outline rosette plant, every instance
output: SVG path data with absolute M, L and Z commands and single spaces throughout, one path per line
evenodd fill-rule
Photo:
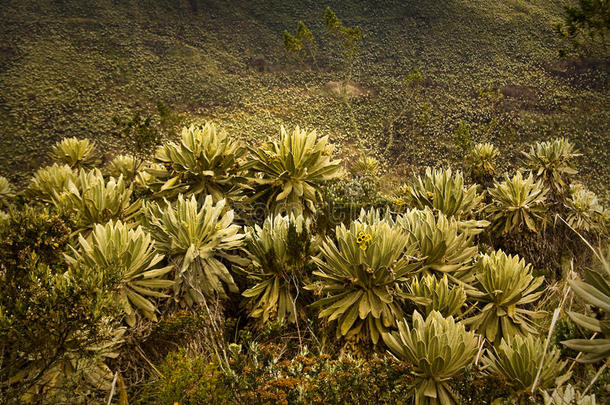
M 320 255 L 312 259 L 319 269 L 313 272 L 316 281 L 306 287 L 321 297 L 312 305 L 320 309 L 319 317 L 331 322 L 336 321 L 336 335 L 369 340 L 376 344 L 381 333 L 392 327 L 403 317 L 402 302 L 404 294 L 403 285 L 413 274 L 418 264 L 412 256 L 414 250 L 409 244 L 409 238 L 405 231 L 389 219 L 380 218 L 379 214 L 373 210 L 367 214 L 363 211 L 360 217 L 347 227 L 343 224 L 336 227 L 336 242 L 329 237 L 321 244 Z
M 494 187 L 487 190 L 492 198 L 492 203 L 488 206 L 488 210 L 492 224 L 491 230 L 502 234 L 518 232 L 524 229 L 537 233 L 545 225 L 547 209 L 545 205 L 547 190 L 540 181 L 535 181 L 531 173 L 525 178 L 521 172 L 517 172 L 512 178 L 506 173 L 503 182 L 494 181 Z
M 462 171 L 456 171 L 455 173 L 450 169 L 434 169 L 427 167 L 424 176 L 419 177 L 405 189 L 407 196 L 416 208 L 423 209 L 426 207 L 437 210 L 443 213 L 448 217 L 454 217 L 459 220 L 471 219 L 480 209 L 482 204 L 483 196 L 478 194 L 476 185 L 465 187 Z
M 136 176 L 139 166 L 139 164 L 133 156 L 127 155 L 118 155 L 108 164 L 107 169 L 108 174 L 113 177 L 117 178 L 122 175 L 126 181 L 131 182 Z
M 154 247 L 170 259 L 174 270 L 174 298 L 182 305 L 191 306 L 204 302 L 205 298 L 227 298 L 225 287 L 232 292 L 238 292 L 238 288 L 225 263 L 233 263 L 243 266 L 248 262 L 234 253 L 243 246 L 244 234 L 240 233 L 240 227 L 233 223 L 234 211 L 225 209 L 226 200 L 221 200 L 214 204 L 212 195 L 206 196 L 201 207 L 194 195 L 189 199 L 180 194 L 173 205 L 165 200 L 165 204 L 151 203 L 147 208 L 147 225 L 156 242 Z
M 281 321 L 296 322 L 301 305 L 297 301 L 300 286 L 306 277 L 305 268 L 310 262 L 314 247 L 309 230 L 309 223 L 301 216 L 268 216 L 261 227 L 257 225 L 246 229 L 246 244 L 251 262 L 250 266 L 246 269 L 246 274 L 254 285 L 241 294 L 248 299 L 249 316 L 260 319 L 262 324 L 266 323 L 271 317 Z
M 596 194 L 588 190 L 580 184 L 573 184 L 570 188 L 570 195 L 564 204 L 567 210 L 566 221 L 574 230 L 587 232 L 600 230 L 603 226 L 604 218 L 604 208 L 600 203 Z
M 508 384 L 520 394 L 533 394 L 534 385 L 536 381 L 536 391 L 551 388 L 568 379 L 570 374 L 561 374 L 568 361 L 560 361 L 560 351 L 556 348 L 545 350 L 544 340 L 531 335 L 523 336 L 517 334 L 509 338 L 503 338 L 499 346 L 487 350 L 487 355 L 482 358 L 486 373 L 499 375 L 505 378 Z M 542 367 L 540 376 L 536 379 L 541 363 Z
M 156 253 L 151 236 L 139 226 L 130 230 L 128 225 L 118 221 L 114 222 L 110 221 L 106 225 L 97 224 L 94 228 L 88 241 L 80 234 L 78 240 L 79 245 L 77 249 L 72 248 L 72 255 L 66 255 L 66 260 L 70 265 L 85 267 L 93 271 L 101 272 L 116 280 L 114 289 L 117 302 L 125 314 L 126 322 L 131 326 L 135 326 L 137 314 L 154 321 L 158 320 L 155 314 L 159 312 L 153 299 L 170 297 L 165 292 L 175 282 L 164 278 L 172 270 L 172 266 L 162 266 L 163 255 Z
M 416 303 L 423 311 L 423 313 L 427 315 L 433 311 L 438 311 L 444 316 L 460 316 L 467 297 L 463 287 L 459 285 L 450 286 L 447 276 L 443 276 L 440 280 L 434 275 L 428 275 L 420 278 L 414 278 L 409 285 L 408 290 L 409 294 L 408 297 Z
M 608 257 L 604 257 L 601 251 L 596 254 L 601 263 L 601 267 L 598 271 L 589 269 L 585 272 L 584 279 L 580 280 L 569 280 L 570 285 L 576 294 L 588 304 L 598 308 L 606 314 L 605 318 L 601 318 L 590 316 L 582 313 L 570 312 L 568 314 L 573 321 L 578 325 L 586 329 L 597 333 L 602 336 L 592 340 L 584 339 L 573 339 L 561 342 L 566 346 L 570 348 L 584 353 L 579 361 L 591 363 L 610 359 L 610 320 L 607 315 L 610 314 L 610 261 Z M 610 257 L 610 248 L 608 251 Z
M 252 200 L 262 199 L 265 203 L 268 210 L 274 213 L 290 213 L 308 215 L 315 213 L 315 203 L 319 202 L 321 198 L 319 188 L 328 181 L 338 177 L 340 171 L 339 160 L 332 160 L 331 155 L 334 148 L 328 141 L 328 136 L 318 138 L 315 131 L 308 132 L 297 127 L 290 133 L 282 126 L 280 130 L 280 141 L 272 141 L 261 147 L 251 150 L 253 158 L 249 165 L 253 172 L 252 180 L 257 191 Z
M 568 182 L 569 177 L 577 173 L 574 163 L 574 159 L 581 155 L 576 152 L 573 144 L 564 138 L 559 138 L 551 141 L 537 142 L 531 147 L 529 152 L 522 152 L 525 158 L 525 162 L 538 179 L 555 194 L 562 194 Z
M 496 172 L 495 160 L 501 155 L 497 147 L 490 143 L 477 143 L 472 149 L 468 157 L 468 163 L 471 174 L 476 179 L 482 180 L 491 178 Z
M 446 216 L 441 211 L 436 215 L 428 206 L 421 210 L 413 209 L 398 217 L 396 221 L 409 234 L 410 242 L 414 244 L 419 255 L 422 259 L 419 263 L 420 271 L 425 274 L 448 275 L 450 279 L 467 282 L 471 277 L 472 264 L 477 254 L 477 248 L 473 243 L 473 232 L 468 229 L 463 229 L 455 218 Z
M 153 187 L 161 197 L 174 197 L 181 193 L 187 196 L 196 195 L 201 203 L 207 195 L 211 195 L 215 202 L 225 198 L 234 200 L 239 198 L 246 181 L 241 175 L 242 171 L 240 160 L 247 150 L 240 143 L 234 140 L 225 132 L 219 129 L 212 123 L 207 123 L 201 127 L 193 125 L 183 128 L 179 143 L 172 142 L 159 146 L 153 162 L 160 164 L 158 168 L 152 167 L 146 170 L 156 178 L 157 182 Z
M 506 255 L 503 251 L 499 250 L 488 254 L 481 255 L 476 265 L 474 287 L 477 291 L 468 291 L 468 294 L 474 297 L 482 307 L 477 313 L 464 321 L 492 342 L 499 343 L 502 337 L 537 334 L 534 319 L 544 317 L 544 312 L 526 309 L 527 305 L 536 302 L 543 292 L 539 288 L 544 281 L 544 277 L 534 277 L 531 273 L 531 266 L 517 256 Z
M 119 219 L 124 220 L 132 217 L 140 210 L 140 202 L 131 202 L 132 189 L 125 184 L 123 177 L 105 179 L 99 169 L 94 169 L 89 171 L 80 170 L 76 183 L 70 182 L 67 190 L 61 193 L 54 192 L 53 202 L 59 210 L 65 213 L 75 215 L 82 229 L 90 229 L 95 224 L 103 224 L 113 219 Z
M 571 385 L 569 384 L 557 388 L 549 394 L 545 390 L 543 393 L 545 405 L 596 405 L 595 395 L 583 395 L 579 392 Z
M 97 160 L 95 145 L 87 139 L 77 139 L 75 136 L 70 138 L 65 138 L 55 144 L 51 149 L 50 157 L 56 162 L 69 165 L 72 169 L 90 168 L 94 166 Z
M 425 320 L 415 311 L 412 318 L 412 328 L 405 319 L 398 323 L 398 331 L 383 335 L 383 340 L 393 354 L 401 360 L 413 364 L 413 373 L 415 377 L 414 389 L 415 405 L 434 404 L 449 405 L 461 403 L 452 391 L 450 385 L 451 378 L 459 374 L 474 361 L 478 348 L 478 340 L 473 332 L 466 331 L 464 325 L 456 322 L 452 317 L 444 318 L 438 311 L 432 311 Z
M 10 201 L 14 197 L 14 193 L 11 185 L 8 180 L 4 177 L 0 175 L 0 208 L 8 206 Z
M 78 175 L 69 165 L 65 164 L 61 165 L 54 163 L 53 165 L 40 168 L 35 173 L 28 186 L 27 193 L 32 198 L 45 202 L 53 202 L 53 198 L 56 193 L 60 194 L 69 189 L 70 183 L 77 184 Z
M 380 167 L 379 161 L 375 158 L 370 156 L 362 156 L 352 165 L 351 171 L 354 176 L 360 177 L 375 178 L 379 175 Z
M 45 202 L 53 202 L 53 197 L 55 193 L 60 194 L 68 190 L 70 183 L 76 184 L 78 175 L 68 164 L 60 165 L 55 163 L 51 166 L 46 166 L 38 169 L 30 181 L 26 193 L 32 198 Z

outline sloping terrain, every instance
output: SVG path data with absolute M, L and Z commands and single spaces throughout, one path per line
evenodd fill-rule
M 45 163 L 49 145 L 67 135 L 95 139 L 106 154 L 114 154 L 125 142 L 117 136 L 112 117 L 128 117 L 136 111 L 153 111 L 157 98 L 194 119 L 212 119 L 248 141 L 275 135 L 280 124 L 311 127 L 330 134 L 346 158 L 364 149 L 386 161 L 392 178 L 397 179 L 424 165 L 439 165 L 462 160 L 453 140 L 459 120 L 471 125 L 473 141 L 492 141 L 503 151 L 504 170 L 516 166 L 515 158 L 531 141 L 562 136 L 570 137 L 584 155 L 578 164 L 591 187 L 607 200 L 610 175 L 610 103 L 608 65 L 598 61 L 558 60 L 557 51 L 564 45 L 555 37 L 551 26 L 561 18 L 563 0 L 513 0 L 490 2 L 481 0 L 423 1 L 350 1 L 331 2 L 152 0 L 121 2 L 110 1 L 45 0 L 39 1 L 4 1 L 0 13 L 0 151 L 1 173 L 20 183 L 35 169 Z M 340 50 L 323 28 L 323 11 L 330 5 L 346 25 L 359 25 L 363 32 L 361 54 L 352 79 L 372 94 L 348 103 L 323 91 L 327 82 L 346 78 Z M 319 69 L 300 68 L 283 51 L 281 36 L 284 29 L 294 30 L 297 20 L 304 20 L 319 42 Z M 421 89 L 408 91 L 402 83 L 414 67 L 420 70 L 426 79 Z M 493 92 L 499 89 L 505 98 L 494 101 Z M 254 66 L 264 58 L 263 69 Z M 395 140 L 387 147 L 391 132 Z

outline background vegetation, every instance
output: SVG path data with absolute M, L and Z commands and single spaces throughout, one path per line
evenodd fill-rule
M 339 2 L 224 1 L 150 1 L 116 4 L 107 0 L 91 3 L 67 1 L 10 2 L 0 10 L 2 45 L 0 56 L 0 121 L 3 132 L 0 147 L 1 173 L 19 183 L 46 161 L 48 147 L 64 136 L 86 137 L 100 142 L 105 155 L 110 156 L 127 143 L 112 119 L 130 120 L 136 112 L 159 121 L 155 103 L 159 99 L 178 112 L 194 119 L 211 119 L 245 140 L 264 139 L 275 134 L 280 123 L 315 128 L 331 137 L 347 158 L 363 148 L 382 159 L 394 177 L 422 166 L 462 161 L 458 149 L 453 146 L 459 120 L 471 128 L 471 136 L 476 142 L 491 141 L 502 151 L 503 167 L 513 165 L 516 154 L 527 142 L 567 135 L 588 158 L 577 162 L 588 184 L 607 200 L 609 111 L 608 66 L 602 59 L 558 59 L 558 51 L 570 46 L 554 33 L 554 24 L 562 21 L 564 0 L 456 1 L 441 2 L 389 1 L 378 3 L 351 0 Z M 366 95 L 346 104 L 342 97 L 333 97 L 332 84 L 347 77 L 340 47 L 324 25 L 324 8 L 329 4 L 346 26 L 361 26 L 360 56 L 355 60 L 352 79 L 362 87 L 358 92 Z M 299 65 L 283 48 L 282 31 L 295 29 L 298 20 L 303 20 L 318 41 L 317 69 Z M 415 67 L 425 78 L 418 90 L 405 87 L 405 80 Z M 382 154 L 391 136 L 395 139 L 386 154 Z M 495 99 L 497 89 L 505 96 Z

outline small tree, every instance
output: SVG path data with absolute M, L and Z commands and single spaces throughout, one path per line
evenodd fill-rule
M 302 64 L 304 64 L 305 52 L 308 53 L 312 61 L 313 65 L 317 65 L 316 58 L 318 48 L 317 43 L 313 34 L 302 20 L 297 23 L 296 35 L 291 34 L 289 31 L 285 30 L 283 36 L 283 40 L 284 46 L 287 52 Z
M 587 53 L 601 53 L 608 56 L 610 49 L 610 1 L 606 0 L 578 0 L 574 6 L 569 4 L 564 6 L 565 14 L 563 22 L 556 24 L 555 29 L 557 33 L 568 40 L 576 51 Z
M 403 99 L 401 108 L 396 114 L 387 121 L 386 127 L 386 131 L 388 134 L 388 140 L 384 152 L 387 154 L 393 146 L 395 130 L 395 124 L 402 119 L 406 117 L 411 123 L 416 123 L 417 110 L 419 106 L 417 102 L 416 97 L 421 90 L 424 79 L 423 75 L 417 68 L 413 68 L 411 72 L 407 76 L 403 82 L 402 91 L 401 95 Z M 422 123 L 418 122 L 416 127 L 421 128 Z
M 456 129 L 455 142 L 458 147 L 464 156 L 470 153 L 473 147 L 472 142 L 469 125 L 460 120 Z
M 149 157 L 153 155 L 154 150 L 161 139 L 161 135 L 153 122 L 153 118 L 150 114 L 144 118 L 138 110 L 131 118 L 123 119 L 114 116 L 113 120 L 118 128 L 118 135 L 127 140 L 130 144 L 131 154 L 134 159 L 134 172 L 136 172 L 140 167 Z
M 306 49 L 310 56 L 312 60 L 313 65 L 317 66 L 316 56 L 318 48 L 317 43 L 313 34 L 305 24 L 302 20 L 297 23 L 296 36 L 302 44 L 304 49 Z
M 349 27 L 344 26 L 330 7 L 327 7 L 325 11 L 324 19 L 327 31 L 340 41 L 340 45 L 342 49 L 342 53 L 348 68 L 348 80 L 352 74 L 354 61 L 359 55 L 359 44 L 362 39 L 361 30 L 359 26 Z
M 303 62 L 302 53 L 303 46 L 301 42 L 293 35 L 287 30 L 285 30 L 283 36 L 283 41 L 284 47 L 289 54 L 296 59 L 301 63 Z

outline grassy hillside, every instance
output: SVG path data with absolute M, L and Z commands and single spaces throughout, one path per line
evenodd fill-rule
M 455 130 L 460 119 L 474 127 L 473 140 L 494 142 L 503 152 L 504 169 L 516 166 L 515 156 L 531 141 L 567 135 L 585 155 L 579 163 L 584 178 L 603 197 L 608 200 L 610 112 L 608 66 L 597 62 L 559 61 L 556 55 L 562 45 L 553 35 L 552 24 L 560 20 L 563 0 L 451 1 L 351 1 L 331 2 L 152 0 L 122 2 L 102 1 L 49 1 L 5 2 L 0 12 L 2 46 L 0 50 L 0 173 L 19 183 L 46 161 L 48 146 L 66 135 L 95 139 L 109 156 L 121 148 L 124 141 L 116 135 L 112 117 L 127 117 L 139 110 L 152 112 L 158 98 L 195 120 L 214 120 L 238 136 L 251 141 L 276 134 L 280 124 L 307 126 L 331 135 L 345 158 L 366 149 L 388 163 L 389 179 L 397 182 L 419 166 L 459 162 L 462 158 L 454 144 Z M 347 103 L 324 92 L 325 83 L 345 78 L 339 51 L 323 29 L 323 10 L 329 4 L 347 25 L 359 25 L 363 31 L 362 53 L 353 79 L 375 95 Z M 284 29 L 294 30 L 298 19 L 306 21 L 320 43 L 320 70 L 300 69 L 285 54 L 280 39 Z M 412 68 L 418 68 L 426 78 L 423 89 L 406 92 L 402 83 Z M 480 89 L 501 89 L 506 98 L 491 104 L 478 94 Z M 269 68 L 263 73 L 250 65 L 258 56 L 264 56 Z M 390 131 L 394 133 L 394 143 L 385 153 Z M 408 113 L 393 121 L 406 104 Z M 498 125 L 481 129 L 496 121 Z

